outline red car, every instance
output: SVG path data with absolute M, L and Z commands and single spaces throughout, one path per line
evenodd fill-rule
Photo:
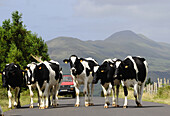
M 73 84 L 73 79 L 71 75 L 63 75 L 63 79 L 61 84 L 60 87 L 59 91 L 59 95 L 62 95 L 71 94 L 74 99 L 76 97 L 74 83 Z

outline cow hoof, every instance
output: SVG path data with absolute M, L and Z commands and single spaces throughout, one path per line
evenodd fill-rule
M 8 109 L 12 109 L 12 106 L 8 106 Z
M 107 104 L 106 106 L 105 104 L 104 108 L 108 108 Z
M 48 106 L 45 106 L 45 108 L 48 108 Z
M 89 106 L 94 106 L 94 103 L 89 103 Z
M 111 105 L 114 107 L 119 107 L 119 105 L 113 104 Z
M 17 105 L 16 108 L 21 108 L 21 105 Z
M 141 107 L 143 106 L 139 103 L 138 105 L 137 103 L 137 107 Z
M 59 106 L 59 104 L 58 104 L 54 105 L 52 106 L 55 107 Z
M 32 106 L 31 104 L 29 108 L 33 108 L 33 104 Z
M 79 107 L 80 105 L 79 104 L 75 104 L 75 107 Z
M 106 103 L 109 107 L 110 103 L 109 102 Z
M 123 108 L 127 108 L 129 106 L 123 106 Z
M 39 109 L 45 109 L 44 105 L 43 107 L 39 107 Z
M 86 107 L 90 106 L 90 104 L 88 103 L 86 103 L 85 106 Z

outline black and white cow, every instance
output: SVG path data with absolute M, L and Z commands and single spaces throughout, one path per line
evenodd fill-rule
M 121 82 L 123 86 L 124 90 L 125 98 L 124 104 L 124 108 L 128 107 L 127 106 L 127 96 L 128 94 L 127 87 L 131 87 L 130 86 L 134 87 L 134 95 L 137 106 L 142 106 L 142 99 L 143 91 L 144 87 L 148 72 L 148 65 L 145 59 L 138 56 L 138 57 L 127 56 L 124 60 L 120 62 L 121 61 L 116 62 L 116 70 L 114 76 L 114 78 L 121 78 Z
M 31 63 L 24 67 L 24 68 L 26 71 L 25 70 L 25 75 L 26 83 L 29 89 L 30 93 L 30 108 L 33 108 L 33 95 L 34 97 L 33 89 L 36 89 L 37 83 L 36 85 L 36 81 L 33 76 L 34 71 L 37 64 L 34 62 Z M 40 103 L 39 95 L 39 91 L 38 93 L 38 107 Z
M 24 84 L 24 79 L 22 71 L 23 72 L 22 70 L 21 70 L 19 65 L 18 64 L 10 63 L 11 64 L 6 64 L 6 65 L 2 73 L 2 79 L 4 88 L 5 87 L 7 87 L 9 101 L 9 105 L 8 108 L 12 108 L 12 95 L 11 90 L 15 90 L 15 97 L 14 106 L 18 108 L 22 107 L 21 106 L 20 101 L 20 96 L 21 88 Z
M 107 107 L 111 104 L 110 103 L 108 98 L 111 93 L 111 90 L 113 90 L 112 106 L 119 107 L 118 102 L 119 89 L 120 83 L 120 79 L 118 78 L 113 78 L 114 73 L 116 68 L 113 66 L 115 66 L 115 62 L 120 60 L 116 59 L 105 59 L 100 66 L 95 66 L 94 71 L 94 76 L 93 83 L 95 83 L 95 85 L 98 81 L 99 79 L 101 82 L 101 84 L 103 91 L 105 99 L 105 103 L 104 108 L 109 108 Z M 115 90 L 114 86 L 116 86 L 116 99 L 115 96 Z
M 79 99 L 79 95 L 80 89 L 79 91 L 79 87 L 82 83 L 84 86 L 84 87 L 83 91 L 85 95 L 85 105 L 86 107 L 90 105 L 93 105 L 93 101 L 92 100 L 93 96 L 93 92 L 94 84 L 92 84 L 93 77 L 92 74 L 94 66 L 97 66 L 98 64 L 94 59 L 90 58 L 80 58 L 75 55 L 71 55 L 68 59 L 63 60 L 63 62 L 67 64 L 68 63 L 70 63 L 70 71 L 73 78 L 73 80 L 76 92 L 76 102 L 75 107 L 79 107 L 79 103 L 80 103 Z M 91 98 L 90 95 L 90 91 L 89 84 L 91 84 Z
M 62 78 L 62 69 L 59 64 L 58 62 L 50 60 L 52 61 L 49 62 L 45 61 L 36 65 L 33 75 L 34 80 L 35 79 L 38 91 L 39 91 L 40 101 L 40 109 L 48 108 L 49 107 L 49 103 L 50 89 L 52 89 L 53 98 L 52 102 L 53 106 L 57 106 L 58 104 L 58 96 L 57 98 L 59 87 L 60 87 L 60 83 Z M 41 98 L 44 97 L 44 99 Z M 43 91 L 44 89 L 44 93 Z

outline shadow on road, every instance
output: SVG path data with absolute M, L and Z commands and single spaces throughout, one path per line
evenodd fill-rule
M 128 106 L 127 108 L 123 108 L 123 106 L 115 107 L 108 107 L 111 108 L 120 108 L 127 109 L 132 108 L 130 109 L 135 108 L 142 108 L 140 109 L 147 108 L 153 108 L 166 107 L 162 105 L 158 105 L 156 106 L 144 106 L 140 107 L 134 106 Z

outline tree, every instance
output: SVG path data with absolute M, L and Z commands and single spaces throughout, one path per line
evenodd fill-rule
M 23 25 L 22 16 L 18 11 L 16 11 L 12 13 L 12 23 L 10 19 L 9 19 L 2 22 L 2 26 L 0 26 L 0 70 L 2 70 L 4 68 L 5 64 L 13 62 L 16 63 L 20 64 L 21 67 L 26 65 L 31 62 L 36 62 L 31 56 L 30 54 L 41 56 L 42 56 L 42 60 L 50 60 L 48 53 L 48 48 L 46 44 L 42 38 L 37 36 L 38 35 L 34 33 L 34 34 L 30 31 L 27 30 L 25 25 Z
M 145 83 L 145 87 L 147 84 L 151 84 L 152 86 L 153 82 L 152 80 L 151 82 L 151 78 L 148 78 Z

